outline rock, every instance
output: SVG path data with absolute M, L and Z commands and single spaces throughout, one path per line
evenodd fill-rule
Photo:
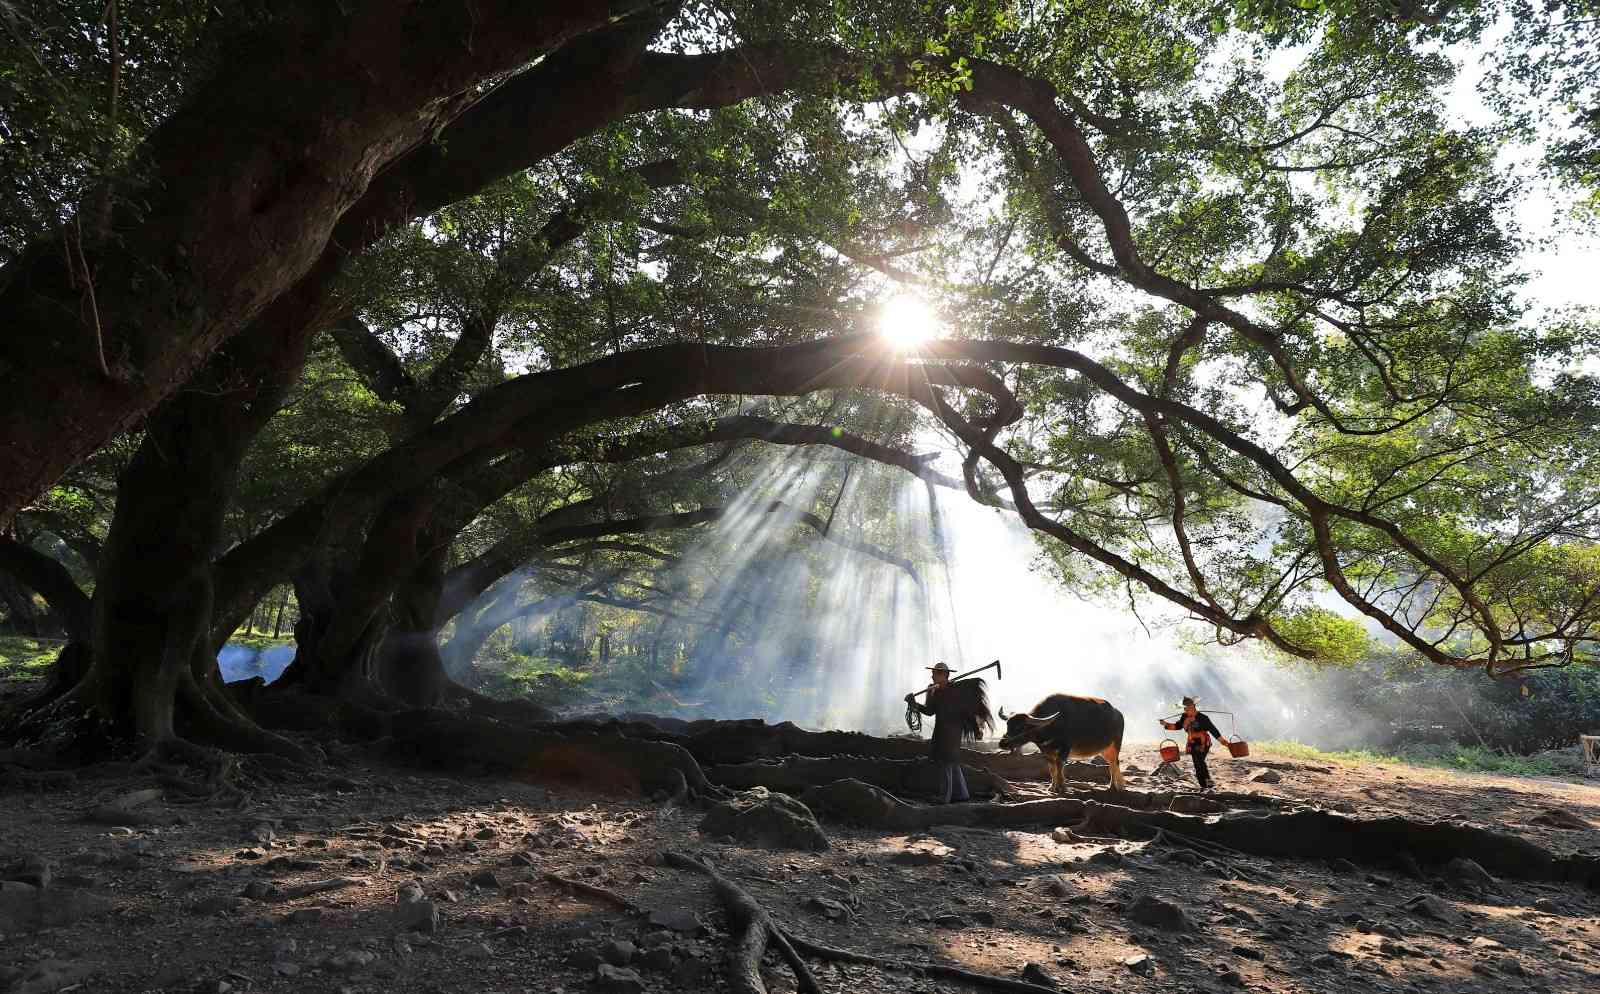
M 257 843 L 269 844 L 277 838 L 275 830 L 269 822 L 259 822 L 248 828 L 246 832 L 246 838 Z
M 894 865 L 917 867 L 936 865 L 942 861 L 941 857 L 932 851 L 917 849 L 910 849 L 897 852 L 890 857 L 889 862 Z
M 1054 989 L 1058 989 L 1060 985 L 1058 980 L 1044 969 L 1040 964 L 1033 962 L 1027 962 L 1021 970 L 1021 979 L 1027 982 Z
M 674 958 L 671 946 L 662 945 L 645 951 L 638 961 L 645 968 L 656 971 L 665 971 L 671 969 Z
M 1088 858 L 1087 863 L 1091 865 L 1119 867 L 1126 865 L 1127 859 L 1121 852 L 1114 849 L 1104 849 L 1094 854 Z
M 1245 981 L 1243 976 L 1239 971 L 1230 968 L 1219 972 L 1217 976 L 1218 981 L 1227 985 L 1241 988 L 1245 986 Z
M 1341 962 L 1338 958 L 1329 953 L 1325 953 L 1312 958 L 1309 962 L 1309 966 L 1315 969 L 1320 969 L 1324 970 L 1337 968 Z
M 595 989 L 610 994 L 642 994 L 645 985 L 641 976 L 635 971 L 602 963 L 597 969 L 593 985 Z
M 597 948 L 583 947 L 572 950 L 564 959 L 564 963 L 573 968 L 586 971 L 598 968 L 604 962 Z
M 1039 886 L 1040 892 L 1051 897 L 1062 898 L 1071 897 L 1076 893 L 1076 889 L 1067 877 L 1059 874 L 1051 874 L 1040 879 Z
M 603 944 L 599 947 L 598 954 L 603 961 L 615 966 L 626 966 L 633 960 L 638 948 L 630 941 L 614 939 Z
M 1122 959 L 1122 964 L 1131 971 L 1142 976 L 1152 976 L 1155 971 L 1155 961 L 1147 954 L 1139 954 Z
M 478 840 L 490 840 L 496 838 L 499 834 L 497 830 L 491 827 L 484 827 L 475 833 L 474 838 Z
M 1443 922 L 1452 923 L 1459 919 L 1457 912 L 1441 899 L 1432 895 L 1420 895 L 1403 903 L 1402 907 L 1414 914 Z
M 463 950 L 463 954 L 470 958 L 475 959 L 484 960 L 493 958 L 494 954 L 493 949 L 483 942 L 477 942 L 469 945 Z
M 694 912 L 685 908 L 664 908 L 651 910 L 648 918 L 649 924 L 679 932 L 695 932 L 700 926 L 700 922 Z
M 468 882 L 473 886 L 488 889 L 499 889 L 500 882 L 494 871 L 485 869 L 473 874 Z
M 828 898 L 812 897 L 805 901 L 803 907 L 807 910 L 820 914 L 831 920 L 849 919 L 850 915 L 849 909 L 839 902 Z
M 273 972 L 279 975 L 292 977 L 298 975 L 300 971 L 300 967 L 291 961 L 283 960 L 276 960 L 270 965 Z
M 1335 872 L 1346 875 L 1355 875 L 1360 873 L 1360 867 L 1350 860 L 1342 858 L 1338 858 L 1330 861 L 1330 868 Z
M 40 889 L 29 884 L 15 881 L 0 881 L 0 933 L 23 932 L 66 925 L 110 910 L 113 903 L 108 899 L 80 890 L 60 888 Z
M 756 787 L 739 793 L 733 799 L 720 803 L 711 809 L 699 825 L 700 832 L 709 836 L 729 836 L 746 844 L 774 848 L 823 851 L 831 847 L 813 812 L 799 801 L 788 795 Z
M 1170 931 L 1189 931 L 1190 925 L 1188 915 L 1181 907 L 1163 899 L 1147 894 L 1137 899 L 1127 912 L 1127 916 L 1137 922 Z
M 518 852 L 513 855 L 510 860 L 511 864 L 517 866 L 528 867 L 534 865 L 534 860 L 529 854 L 522 852 Z
M 258 860 L 264 858 L 265 854 L 261 849 L 249 848 L 239 851 L 236 855 L 237 859 L 249 861 L 252 860 Z
M 1591 827 L 1588 822 L 1569 811 L 1558 808 L 1551 808 L 1543 811 L 1529 819 L 1529 823 L 1566 830 L 1585 830 Z
M 966 927 L 967 923 L 965 919 L 959 915 L 947 913 L 938 915 L 933 919 L 933 923 L 937 926 L 945 928 L 956 929 L 962 929 Z
M 1495 888 L 1497 881 L 1477 862 L 1468 858 L 1458 857 L 1449 861 L 1445 871 L 1458 883 L 1470 888 L 1487 890 Z
M 1561 912 L 1561 907 L 1556 901 L 1548 897 L 1542 897 L 1535 900 L 1532 906 L 1535 910 L 1550 914 L 1557 914 Z
M 809 789 L 801 795 L 800 801 L 813 811 L 821 811 L 839 820 L 875 824 L 893 815 L 900 803 L 894 796 L 881 789 L 854 779 L 845 779 Z
M 292 924 L 315 924 L 321 921 L 326 910 L 317 906 L 292 910 L 288 916 L 288 921 Z
M 53 864 L 48 860 L 35 854 L 29 854 L 24 856 L 15 864 L 6 871 L 2 879 L 27 884 L 41 890 L 50 887 L 53 875 Z
M 992 926 L 996 924 L 997 919 L 993 912 L 979 909 L 970 913 L 972 920 L 981 925 Z
M 395 914 L 402 930 L 431 934 L 437 931 L 440 923 L 440 914 L 434 902 L 426 900 L 420 887 L 412 884 L 400 889 L 395 907 Z
M 1255 961 L 1260 961 L 1264 959 L 1264 953 L 1257 949 L 1251 947 L 1240 945 L 1236 945 L 1230 948 L 1234 954 L 1243 958 Z
M 1282 780 L 1281 774 L 1271 768 L 1258 768 L 1250 773 L 1247 778 L 1249 782 L 1263 784 L 1279 784 Z

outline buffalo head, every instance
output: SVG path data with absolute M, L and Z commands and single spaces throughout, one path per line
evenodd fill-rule
M 1029 742 L 1036 741 L 1038 735 L 1056 719 L 1057 715 L 1053 714 L 1045 717 L 1036 717 L 1028 713 L 1006 715 L 1002 708 L 999 715 L 1006 723 L 1006 730 L 998 744 L 1000 749 L 1014 752 Z

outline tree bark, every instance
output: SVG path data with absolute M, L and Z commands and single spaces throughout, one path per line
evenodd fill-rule
M 279 5 L 272 22 L 244 33 L 222 55 L 216 77 L 192 88 L 187 104 L 163 123 L 139 151 L 138 186 L 118 191 L 112 233 L 102 241 L 85 241 L 82 231 L 41 239 L 7 269 L 0 298 L 9 331 L 0 344 L 0 472 L 0 525 L 77 461 L 149 410 L 314 265 L 341 218 L 384 167 L 411 151 L 476 100 L 475 83 L 530 62 L 630 11 L 608 3 L 526 4 L 509 0 L 481 0 L 471 5 L 394 6 L 377 0 Z M 107 376 L 95 355 L 100 342 L 109 364 Z

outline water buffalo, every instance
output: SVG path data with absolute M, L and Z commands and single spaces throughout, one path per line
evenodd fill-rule
M 1037 704 L 1030 713 L 1007 715 L 1002 708 L 999 715 L 1007 724 L 1006 730 L 999 743 L 1001 749 L 1014 751 L 1029 742 L 1035 742 L 1050 764 L 1052 791 L 1065 791 L 1061 762 L 1066 759 L 1101 755 L 1109 765 L 1112 786 L 1119 789 L 1124 786 L 1119 757 L 1124 731 L 1124 715 L 1103 699 L 1054 693 Z

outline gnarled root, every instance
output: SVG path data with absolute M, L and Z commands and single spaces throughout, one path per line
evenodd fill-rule
M 481 764 L 537 779 L 579 780 L 589 784 L 672 794 L 685 786 L 694 797 L 723 797 L 726 792 L 708 782 L 695 758 L 673 743 L 637 740 L 613 734 L 560 734 L 437 710 L 405 712 L 392 717 L 394 733 L 389 750 L 396 757 L 421 764 L 459 766 Z
M 942 789 L 941 770 L 924 760 L 894 760 L 853 757 L 816 758 L 789 756 L 779 760 L 709 766 L 704 771 L 708 780 L 721 786 L 737 789 L 763 786 L 771 790 L 796 795 L 810 788 L 846 779 L 858 780 L 900 794 L 938 795 Z M 984 769 L 965 768 L 966 781 L 975 795 L 1009 796 L 1013 792 L 1010 782 Z
M 710 878 L 714 889 L 726 909 L 738 936 L 729 958 L 729 985 L 737 994 L 768 994 L 760 971 L 761 961 L 769 942 L 779 950 L 794 972 L 798 989 L 805 994 L 821 994 L 821 990 L 811 972 L 777 924 L 760 904 L 745 891 L 708 865 L 676 852 L 664 853 L 665 864 L 706 875 Z

